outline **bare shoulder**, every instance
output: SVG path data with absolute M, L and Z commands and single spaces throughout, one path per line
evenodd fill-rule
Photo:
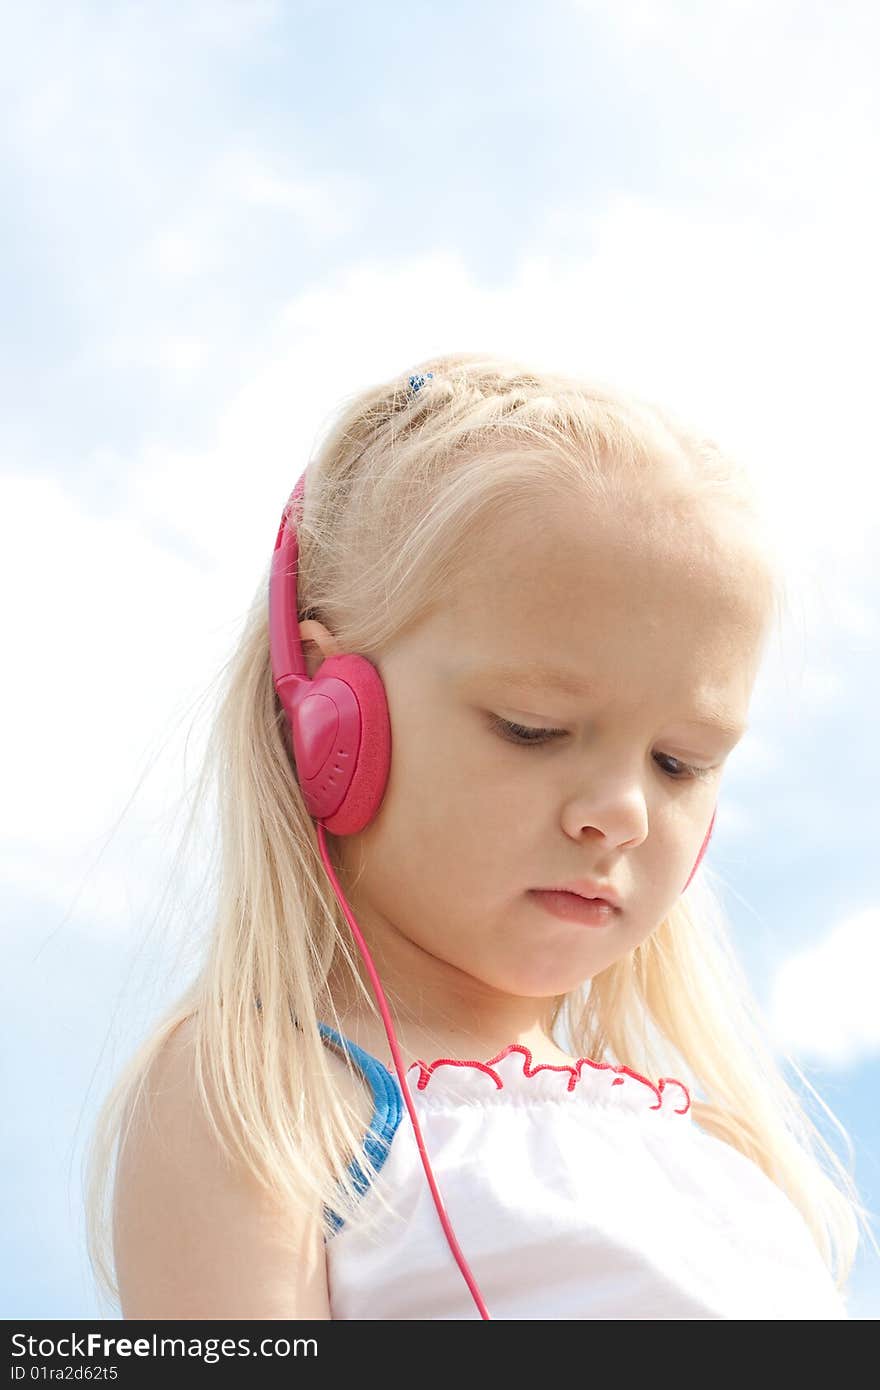
M 295 1210 L 274 1202 L 247 1169 L 229 1162 L 205 1114 L 195 1077 L 192 1020 L 187 1020 L 171 1035 L 152 1069 L 144 1093 L 135 1105 L 119 1156 L 114 1199 L 114 1249 L 123 1318 L 149 1319 L 330 1319 L 329 1298 L 320 1212 L 307 1203 Z

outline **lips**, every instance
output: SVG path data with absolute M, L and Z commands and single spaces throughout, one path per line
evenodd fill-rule
M 569 892 L 583 898 L 604 901 L 613 907 L 619 910 L 621 906 L 620 899 L 612 887 L 599 881 L 580 879 L 564 883 L 559 883 L 543 886 L 539 891 Z
M 529 893 L 544 911 L 561 920 L 593 928 L 608 927 L 619 913 L 619 909 L 603 898 L 589 897 L 563 889 L 532 889 Z

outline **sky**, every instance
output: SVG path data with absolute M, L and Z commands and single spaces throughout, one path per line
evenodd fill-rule
M 551 0 L 540 5 L 453 0 L 440 7 L 217 0 L 15 5 L 6 0 L 0 54 L 0 565 L 7 658 L 0 699 L 5 735 L 0 837 L 4 1228 L 0 1316 L 48 1319 L 110 1316 L 95 1294 L 84 1242 L 80 1165 L 97 1108 L 122 1066 L 199 959 L 184 906 L 156 930 L 181 804 L 196 771 L 219 678 L 268 563 L 283 505 L 344 398 L 439 351 L 493 351 L 633 389 L 701 426 L 748 467 L 787 576 L 790 610 L 757 680 L 747 733 L 728 762 L 707 867 L 720 885 L 738 950 L 779 1052 L 791 1055 L 849 1135 L 860 1196 L 872 1213 L 879 1207 L 880 899 L 877 846 L 878 450 L 873 420 L 880 311 L 877 62 L 880 10 L 870 2 Z M 880 1315 L 880 1259 L 863 1243 L 850 1287 L 851 1317 Z M 849 1161 L 836 1127 L 810 1108 L 826 1139 Z

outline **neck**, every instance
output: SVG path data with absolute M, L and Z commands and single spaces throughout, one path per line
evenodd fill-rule
M 527 1046 L 536 1061 L 570 1060 L 553 1039 L 553 1011 L 558 1002 L 555 998 L 537 1000 L 511 999 L 488 1011 L 476 1008 L 471 1000 L 444 999 L 442 1007 L 423 998 L 419 1014 L 383 982 L 398 1048 L 406 1065 L 418 1059 L 428 1062 L 441 1058 L 487 1061 L 513 1042 Z M 328 989 L 319 1007 L 319 1018 L 329 1026 L 336 1027 L 330 1003 L 332 999 L 341 1032 L 353 1042 L 384 1061 L 392 1063 L 391 1047 L 382 1016 L 369 979 L 364 982 L 370 1002 L 337 971 L 328 979 Z

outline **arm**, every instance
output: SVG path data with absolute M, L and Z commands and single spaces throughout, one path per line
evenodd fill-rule
M 171 1036 L 146 1083 L 153 1096 L 149 1124 L 140 1099 L 119 1159 L 114 1200 L 114 1247 L 123 1318 L 129 1319 L 330 1319 L 324 1243 L 317 1209 L 290 1210 L 273 1202 L 247 1171 L 231 1168 L 204 1114 L 196 1086 L 188 1020 Z

